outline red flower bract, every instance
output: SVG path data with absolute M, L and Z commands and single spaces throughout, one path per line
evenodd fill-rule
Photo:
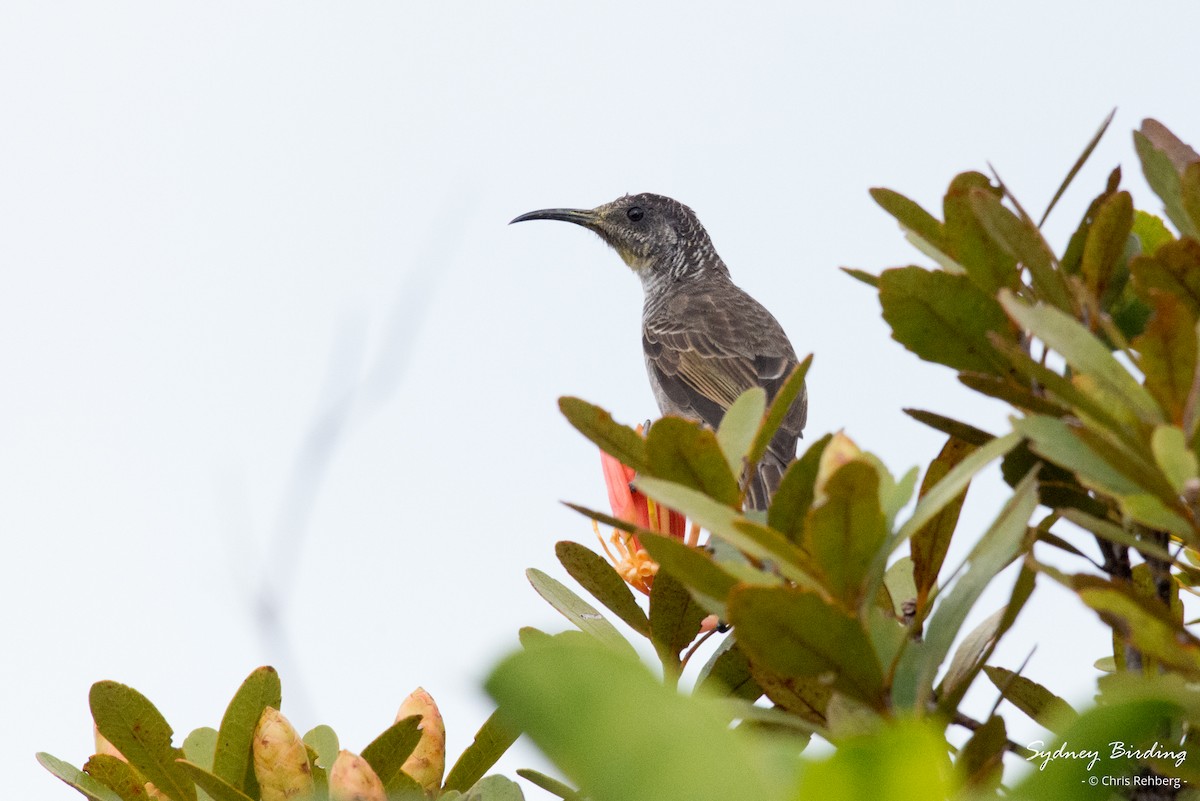
M 685 538 L 686 520 L 683 514 L 657 504 L 631 486 L 637 472 L 602 450 L 601 462 L 613 515 L 624 522 L 680 540 Z M 616 570 L 626 582 L 643 593 L 649 594 L 658 566 L 648 555 L 635 535 L 614 530 L 611 539 L 613 550 L 609 549 L 597 527 L 596 532 L 607 555 Z
M 686 527 L 685 517 L 681 513 L 662 507 L 632 487 L 631 483 L 637 472 L 602 450 L 601 462 L 613 515 L 622 521 L 678 539 L 684 539 Z

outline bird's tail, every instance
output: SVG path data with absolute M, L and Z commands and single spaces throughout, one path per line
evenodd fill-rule
M 746 500 L 746 509 L 766 510 L 777 489 L 790 462 L 794 459 L 795 449 L 795 441 L 793 439 L 789 455 L 785 459 L 773 443 L 759 462 L 748 486 Z

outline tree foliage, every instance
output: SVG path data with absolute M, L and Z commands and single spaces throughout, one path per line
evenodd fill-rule
M 930 264 L 849 273 L 874 289 L 893 338 L 919 358 L 951 368 L 966 387 L 1011 406 L 1011 431 L 991 433 L 939 410 L 909 413 L 947 438 L 925 468 L 897 475 L 842 434 L 820 437 L 790 465 L 767 512 L 743 510 L 745 483 L 813 363 L 806 358 L 772 405 L 755 389 L 737 401 L 715 432 L 683 419 L 664 418 L 643 433 L 580 398 L 563 398 L 560 410 L 605 455 L 613 514 L 572 507 L 614 531 L 607 559 L 579 543 L 558 543 L 557 561 L 590 599 L 537 568 L 526 574 L 534 589 L 574 627 L 555 634 L 523 628 L 520 650 L 500 662 L 485 685 L 500 707 L 444 780 L 416 777 L 406 766 L 424 737 L 413 717 L 402 718 L 356 756 L 387 798 L 521 798 L 517 784 L 485 773 L 520 731 L 527 734 L 564 776 L 518 771 L 531 784 L 562 799 L 915 799 L 1183 797 L 1200 778 L 1192 734 L 1200 720 L 1200 640 L 1184 618 L 1182 598 L 1200 583 L 1200 155 L 1150 119 L 1134 135 L 1134 147 L 1168 222 L 1136 207 L 1115 169 L 1060 251 L 1045 240 L 1040 228 L 1108 126 L 1111 116 L 1072 167 L 1046 211 L 1036 222 L 998 179 L 968 171 L 950 181 L 939 217 L 891 189 L 871 193 Z M 175 747 L 170 728 L 144 697 L 112 681 L 95 685 L 91 701 L 98 731 L 115 751 L 96 755 L 80 771 L 45 754 L 45 767 L 92 800 L 270 798 L 254 736 L 280 701 L 278 679 L 265 667 L 247 678 L 217 730 L 199 729 Z M 992 664 L 996 647 L 1022 614 L 1031 614 L 1046 583 L 1061 586 L 1112 631 L 1112 653 L 1081 656 L 1080 669 L 1101 666 L 1094 707 L 1078 711 L 1013 665 Z M 343 760 L 333 731 L 321 726 L 298 739 L 301 795 L 336 797 L 334 763 Z M 997 460 L 1012 492 L 983 531 L 960 531 L 959 514 L 973 477 Z M 1032 750 L 1010 740 L 1007 721 L 994 710 L 975 720 L 961 706 L 973 685 L 1005 700 L 1048 732 Z M 1008 600 L 971 631 L 963 625 L 993 583 Z M 945 564 L 954 537 L 973 543 L 963 564 Z M 805 755 L 814 738 L 834 746 L 827 759 Z M 704 665 L 693 664 L 701 642 L 721 639 Z M 1032 762 L 1024 779 L 1005 769 Z

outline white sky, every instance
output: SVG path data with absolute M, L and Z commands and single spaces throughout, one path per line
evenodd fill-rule
M 557 395 L 580 394 L 632 422 L 656 415 L 640 359 L 638 282 L 597 239 L 567 224 L 505 225 L 531 208 L 598 205 L 628 191 L 674 195 L 697 210 L 737 280 L 777 315 L 801 353 L 814 351 L 808 438 L 842 427 L 898 473 L 935 455 L 942 438 L 899 413 L 903 406 L 933 409 L 999 432 L 1004 410 L 961 389 L 949 370 L 924 365 L 889 339 L 872 292 L 836 270 L 842 264 L 877 270 L 921 259 L 866 194 L 870 186 L 890 186 L 935 209 L 953 174 L 992 163 L 1029 209 L 1041 209 L 1105 114 L 1120 107 L 1114 126 L 1046 229 L 1058 248 L 1117 162 L 1141 207 L 1158 210 L 1137 169 L 1129 131 L 1153 115 L 1194 143 L 1200 141 L 1193 37 L 1200 14 L 1193 3 L 1011 2 L 1001 10 L 958 2 L 822 4 L 614 3 L 51 3 L 11 1 L 0 6 L 0 508 L 6 653 L 0 669 L 0 756 L 11 797 L 71 798 L 31 757 L 41 749 L 80 765 L 92 749 L 86 690 L 95 679 L 114 678 L 146 692 L 182 736 L 198 725 L 217 725 L 227 699 L 251 668 L 270 661 L 284 670 L 284 710 L 302 730 L 326 721 L 357 751 L 387 725 L 404 695 L 424 684 L 445 712 L 452 760 L 490 711 L 478 684 L 524 624 L 557 630 L 565 624 L 524 583 L 526 566 L 555 571 L 555 540 L 592 541 L 589 524 L 556 502 L 605 503 L 596 452 L 557 415 Z M 1105 632 L 1067 596 L 1044 583 L 996 662 L 1013 667 L 1037 644 L 1028 673 L 1077 704 L 1089 698 Z M 314 419 L 357 387 L 351 415 L 321 476 L 291 492 L 312 504 L 301 529 L 281 524 L 290 479 Z M 272 572 L 291 576 L 285 620 L 294 658 L 263 643 L 252 613 L 253 587 L 269 558 Z M 974 489 L 951 566 L 997 510 L 1004 495 L 995 479 Z M 501 763 L 506 771 L 540 762 L 525 748 Z M 1014 711 L 1017 739 L 1043 735 Z M 271 538 L 287 530 L 284 565 Z M 968 626 L 1004 603 L 997 595 Z

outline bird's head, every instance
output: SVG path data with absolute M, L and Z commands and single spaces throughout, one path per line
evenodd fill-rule
M 537 210 L 516 217 L 511 223 L 532 220 L 558 220 L 578 224 L 595 232 L 616 251 L 630 268 L 645 278 L 647 273 L 675 269 L 687 263 L 697 264 L 714 255 L 707 234 L 692 210 L 682 203 L 661 195 L 642 193 L 635 195 L 628 195 L 590 210 L 562 208 Z

